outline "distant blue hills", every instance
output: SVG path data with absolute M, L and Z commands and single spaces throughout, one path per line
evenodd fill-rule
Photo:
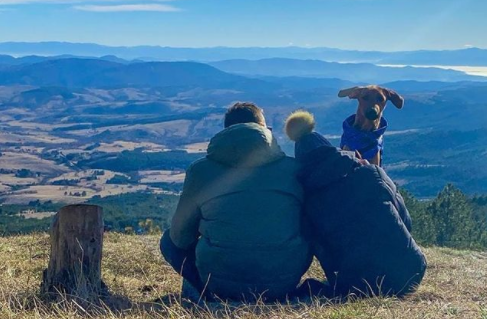
M 43 42 L 36 43 L 28 42 L 6 42 L 0 44 L 0 53 L 15 56 L 38 55 L 46 56 L 61 55 L 86 56 L 100 57 L 105 56 L 114 56 L 124 59 L 131 60 L 135 59 L 148 60 L 173 61 L 190 60 L 206 62 L 214 61 L 238 59 L 255 60 L 273 58 L 304 59 L 312 59 L 333 62 L 343 62 L 406 65 L 428 65 L 487 66 L 487 49 L 474 48 L 436 51 L 430 50 L 391 52 L 343 50 L 328 48 L 276 47 L 253 47 L 239 48 L 223 47 L 201 48 L 181 48 L 154 46 L 115 47 L 89 43 Z
M 0 69 L 0 85 L 18 85 L 51 86 L 74 88 L 94 87 L 105 88 L 128 87 L 186 87 L 232 89 L 244 89 L 251 87 L 263 90 L 273 88 L 277 85 L 260 80 L 248 78 L 227 73 L 205 64 L 193 62 L 152 62 L 124 64 L 98 59 L 61 58 L 52 60 L 50 59 L 37 63 L 5 66 Z
M 47 57 L 31 56 L 16 58 L 6 55 L 0 55 L 0 85 L 23 85 L 77 87 L 160 87 L 177 86 L 224 89 L 261 91 L 275 89 L 276 83 L 286 86 L 311 88 L 316 87 L 335 87 L 339 84 L 343 86 L 358 84 L 375 83 L 379 84 L 398 81 L 437 81 L 442 82 L 487 81 L 487 77 L 472 76 L 459 71 L 436 68 L 392 67 L 383 67 L 368 63 L 340 63 L 315 60 L 302 60 L 277 58 L 258 60 L 229 60 L 214 62 L 208 64 L 188 61 L 178 62 L 145 62 L 138 60 L 129 61 L 113 56 L 106 56 L 99 58 L 81 58 L 68 55 Z
M 99 57 L 84 56 L 68 55 L 67 54 L 50 56 L 31 55 L 16 57 L 9 55 L 4 55 L 0 54 L 0 65 L 13 65 L 32 64 L 37 63 L 54 60 L 68 59 L 77 58 L 94 59 L 113 62 L 125 64 L 141 62 L 145 62 L 140 60 L 127 60 L 116 57 L 111 55 Z
M 268 76 L 287 77 L 291 76 L 302 77 L 325 78 L 338 78 L 347 81 L 373 83 L 380 83 L 403 80 L 430 81 L 441 81 L 446 82 L 470 80 L 485 81 L 487 77 L 482 77 L 467 75 L 463 72 L 436 68 L 390 67 L 379 66 L 369 63 L 346 63 L 328 62 L 317 60 L 306 60 L 276 58 L 255 60 L 228 60 L 209 63 L 213 66 L 226 72 L 248 76 Z

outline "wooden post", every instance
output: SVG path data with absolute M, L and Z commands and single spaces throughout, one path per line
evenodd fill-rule
M 67 295 L 91 301 L 108 292 L 101 278 L 101 268 L 103 237 L 104 229 L 101 206 L 80 204 L 65 206 L 55 215 L 51 229 L 51 253 L 48 268 L 44 271 L 41 287 L 41 293 L 50 296 Z

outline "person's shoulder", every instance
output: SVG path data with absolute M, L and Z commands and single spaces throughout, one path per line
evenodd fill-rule
M 354 171 L 354 175 L 359 178 L 363 178 L 374 179 L 378 181 L 382 179 L 381 169 L 379 166 L 372 164 L 367 164 L 369 165 L 365 165 L 357 166 Z
M 191 163 L 187 169 L 186 170 L 186 174 L 191 173 L 195 173 L 204 170 L 210 165 L 210 161 L 205 157 L 203 157 Z
M 275 165 L 282 166 L 280 167 L 285 167 L 291 170 L 297 170 L 300 168 L 300 164 L 299 163 L 295 158 L 288 156 L 283 156 L 282 158 L 275 162 Z
M 366 165 L 356 168 L 355 174 L 358 178 L 370 184 L 375 184 L 381 186 L 386 186 L 392 190 L 392 192 L 396 192 L 397 190 L 395 183 L 391 179 L 387 174 L 384 169 L 376 165 Z

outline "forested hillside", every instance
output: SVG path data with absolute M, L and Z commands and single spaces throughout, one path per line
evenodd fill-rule
M 412 194 L 404 190 L 402 192 L 413 221 L 413 236 L 421 245 L 448 247 L 466 249 L 487 249 L 487 196 L 478 196 L 470 197 L 466 195 L 459 189 L 449 183 L 434 199 L 418 201 Z M 171 219 L 175 211 L 179 196 L 171 195 L 144 193 L 132 193 L 102 198 L 97 196 L 86 202 L 103 207 L 106 230 L 115 232 L 143 234 L 157 232 L 169 228 Z M 28 218 L 24 215 L 20 216 L 22 212 L 32 210 L 38 213 L 57 211 L 63 204 L 33 202 L 28 205 L 4 205 L 0 207 L 0 234 L 6 235 L 48 230 L 50 223 L 50 218 L 38 219 Z

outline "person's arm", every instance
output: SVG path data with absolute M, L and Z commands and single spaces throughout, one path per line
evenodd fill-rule
M 412 221 L 410 215 L 402 197 L 398 190 L 397 192 L 396 190 L 395 198 L 396 196 L 396 207 L 403 222 L 408 231 L 411 232 L 412 230 Z
M 388 190 L 391 197 L 392 202 L 398 213 L 403 223 L 408 231 L 411 232 L 412 228 L 412 221 L 408 210 L 406 206 L 403 198 L 394 182 L 390 178 L 382 168 L 378 167 L 377 166 L 377 170 L 386 186 Z
M 196 188 L 193 181 L 193 174 L 190 166 L 187 171 L 181 196 L 175 213 L 172 220 L 170 231 L 170 236 L 173 242 L 178 248 L 187 249 L 191 247 L 198 239 L 200 234 L 198 229 L 201 217 L 200 210 L 196 202 Z
M 412 231 L 412 221 L 408 210 L 405 204 L 404 200 L 397 187 L 394 183 L 387 175 L 383 169 L 379 170 L 382 172 L 384 181 L 388 186 L 392 193 L 391 192 L 393 203 L 399 215 L 407 230 L 410 232 Z

